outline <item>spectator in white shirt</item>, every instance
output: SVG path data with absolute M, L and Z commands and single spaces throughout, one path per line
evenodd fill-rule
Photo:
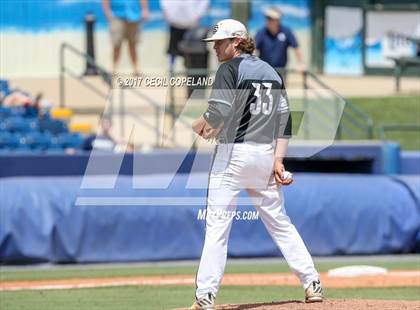
M 169 44 L 167 52 L 169 54 L 170 72 L 173 72 L 176 56 L 182 56 L 182 54 L 178 48 L 178 44 L 183 38 L 185 32 L 199 26 L 200 19 L 204 16 L 209 4 L 209 0 L 160 0 L 160 5 L 163 11 L 165 19 L 170 27 L 170 35 Z

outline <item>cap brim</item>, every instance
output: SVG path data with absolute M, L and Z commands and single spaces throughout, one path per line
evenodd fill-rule
M 227 36 L 219 37 L 213 36 L 208 38 L 202 39 L 202 41 L 209 42 L 221 40 L 231 38 L 236 38 L 233 36 Z

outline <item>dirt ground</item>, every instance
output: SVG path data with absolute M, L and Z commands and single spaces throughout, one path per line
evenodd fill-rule
M 194 276 L 190 275 L 172 275 L 168 276 L 155 276 L 96 278 L 64 279 L 55 280 L 9 281 L 0 281 L 0 291 L 32 290 L 65 289 L 99 287 L 131 286 L 146 285 L 194 285 L 195 281 Z M 347 277 L 330 277 L 325 273 L 321 273 L 321 279 L 325 288 L 344 288 L 367 287 L 420 287 L 420 271 L 392 271 L 385 275 L 371 276 Z M 273 273 L 271 274 L 226 274 L 223 279 L 222 285 L 242 285 L 247 286 L 251 285 L 266 286 L 274 285 L 283 286 L 300 286 L 298 280 L 292 273 Z
M 307 304 L 301 301 L 290 301 L 272 302 L 249 304 L 245 304 L 233 305 L 229 304 L 216 306 L 216 310 L 261 310 L 274 310 L 278 309 L 299 310 L 370 310 L 416 310 L 420 309 L 420 301 L 405 301 L 383 300 L 352 300 L 338 299 L 336 300 L 326 300 L 321 303 L 317 303 Z

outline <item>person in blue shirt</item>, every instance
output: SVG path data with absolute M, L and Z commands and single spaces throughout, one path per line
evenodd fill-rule
M 136 47 L 138 40 L 140 23 L 147 21 L 149 17 L 148 0 L 103 0 L 103 7 L 104 13 L 109 23 L 111 39 L 113 47 L 112 70 L 115 74 L 120 55 L 122 42 L 126 39 L 128 42 L 129 52 L 133 68 L 133 72 L 135 75 L 139 75 L 138 67 L 137 52 Z
M 287 52 L 289 47 L 293 48 L 298 64 L 298 70 L 302 71 L 305 69 L 302 52 L 299 48 L 298 42 L 291 29 L 281 23 L 282 13 L 275 8 L 269 8 L 263 13 L 266 17 L 266 26 L 258 31 L 255 38 L 256 43 L 256 47 L 259 52 L 259 57 L 274 67 L 278 69 L 285 79 L 285 69 L 288 61 Z

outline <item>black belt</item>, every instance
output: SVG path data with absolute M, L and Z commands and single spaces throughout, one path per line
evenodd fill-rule
M 218 138 L 217 141 L 219 144 L 224 144 L 235 143 L 235 144 L 239 143 L 243 143 L 245 141 L 241 140 L 229 140 L 223 137 L 224 138 Z

